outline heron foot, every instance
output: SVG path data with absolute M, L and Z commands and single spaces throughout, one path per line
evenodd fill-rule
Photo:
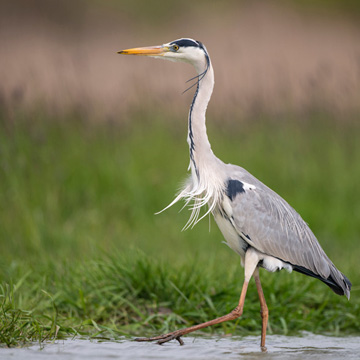
M 180 345 L 184 345 L 184 343 L 181 337 L 183 335 L 181 331 L 174 331 L 176 332 L 169 333 L 162 335 L 153 337 L 145 338 L 136 338 L 133 340 L 140 342 L 148 342 L 155 341 L 158 343 L 157 344 L 161 345 L 172 340 L 176 340 L 178 341 Z

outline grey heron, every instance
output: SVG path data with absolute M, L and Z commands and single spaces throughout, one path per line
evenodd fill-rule
M 156 341 L 160 344 L 175 339 L 182 345 L 182 336 L 189 333 L 209 326 L 238 318 L 242 315 L 247 290 L 250 279 L 254 277 L 259 297 L 262 321 L 261 348 L 265 350 L 265 341 L 268 318 L 268 311 L 259 276 L 259 267 L 271 272 L 284 269 L 290 272 L 293 270 L 320 280 L 330 287 L 336 294 L 350 296 L 351 284 L 347 277 L 338 270 L 323 250 L 310 228 L 297 212 L 281 197 L 243 168 L 230 164 L 226 164 L 215 156 L 208 139 L 205 121 L 205 114 L 214 86 L 214 73 L 208 51 L 202 43 L 189 38 L 182 38 L 159 46 L 136 48 L 119 51 L 118 53 L 126 55 L 140 55 L 188 63 L 194 66 L 198 75 L 194 77 L 196 88 L 188 116 L 188 141 L 190 152 L 190 165 L 191 173 L 185 185 L 173 201 L 166 209 L 182 199 L 192 206 L 192 212 L 186 227 L 192 226 L 211 212 L 229 247 L 240 256 L 245 274 L 239 302 L 235 309 L 228 314 L 207 322 L 161 335 L 148 338 L 138 338 L 137 341 Z M 205 215 L 200 217 L 200 209 L 204 206 L 208 207 Z

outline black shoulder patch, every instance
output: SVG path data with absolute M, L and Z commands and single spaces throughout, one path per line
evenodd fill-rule
M 194 40 L 190 39 L 178 39 L 180 40 L 176 40 L 170 43 L 171 45 L 176 44 L 180 47 L 200 47 L 198 43 Z
M 243 184 L 241 181 L 229 179 L 227 183 L 226 190 L 226 194 L 232 201 L 236 196 L 237 194 L 246 192 L 245 191 L 243 185 Z

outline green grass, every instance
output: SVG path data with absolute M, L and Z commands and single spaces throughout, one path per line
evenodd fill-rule
M 180 232 L 189 215 L 187 209 L 179 213 L 180 205 L 156 216 L 155 212 L 167 205 L 186 174 L 188 151 L 186 141 L 186 120 L 163 115 L 142 113 L 123 119 L 123 125 L 105 123 L 89 124 L 79 115 L 74 114 L 62 119 L 50 118 L 40 113 L 18 114 L 10 120 L 3 115 L 0 121 L 0 341 L 4 346 L 17 346 L 31 342 L 75 335 L 114 338 L 124 335 L 138 336 L 162 332 L 210 319 L 232 310 L 237 303 L 243 276 L 238 257 L 221 243 L 222 237 L 214 222 L 205 220 L 189 231 Z M 270 311 L 269 333 L 292 334 L 304 330 L 319 333 L 343 334 L 360 333 L 359 269 L 360 195 L 357 182 L 360 177 L 360 125 L 355 122 L 341 123 L 322 115 L 311 115 L 307 120 L 290 118 L 286 120 L 259 119 L 243 122 L 235 119 L 231 124 L 211 124 L 209 134 L 215 153 L 225 161 L 242 165 L 288 200 L 311 226 L 330 258 L 353 282 L 352 298 L 338 297 L 319 281 L 297 274 L 262 272 L 264 290 Z M 206 330 L 246 335 L 260 333 L 260 318 L 256 292 L 253 283 L 249 289 L 243 317 L 237 321 Z

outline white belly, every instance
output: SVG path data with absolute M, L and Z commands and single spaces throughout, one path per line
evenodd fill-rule
M 226 241 L 226 244 L 234 251 L 241 256 L 241 262 L 244 266 L 245 253 L 245 249 L 250 245 L 246 241 L 241 238 L 234 228 L 229 220 L 225 218 L 218 212 L 214 213 L 214 218 Z M 289 272 L 293 271 L 291 265 L 271 256 L 265 254 L 251 247 L 253 251 L 257 254 L 258 261 L 262 261 L 262 267 L 268 271 L 273 272 L 285 268 Z
M 225 218 L 219 213 L 218 212 L 214 214 L 214 218 L 218 226 L 226 241 L 226 244 L 234 251 L 240 255 L 243 260 L 245 253 L 244 249 L 246 249 L 247 245 L 245 241 L 240 237 L 230 222 L 230 221 Z

